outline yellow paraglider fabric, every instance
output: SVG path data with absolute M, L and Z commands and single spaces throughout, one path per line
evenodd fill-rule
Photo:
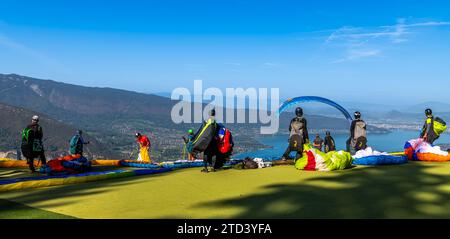
M 140 154 L 138 160 L 139 161 L 146 163 L 151 163 L 151 161 L 149 153 L 149 147 L 141 147 L 140 152 Z

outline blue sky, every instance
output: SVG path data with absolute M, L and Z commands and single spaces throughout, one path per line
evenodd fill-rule
M 439 101 L 450 102 L 450 22 L 450 2 L 446 1 L 359 1 L 277 1 L 169 1 L 74 1 L 70 3 L 59 1 L 5 1 L 0 2 L 0 72 L 19 74 L 90 86 L 111 87 L 146 92 L 168 92 L 177 87 L 193 88 L 193 80 L 202 79 L 206 87 L 279 87 L 283 96 L 318 95 L 341 101 L 408 104 L 429 101 Z

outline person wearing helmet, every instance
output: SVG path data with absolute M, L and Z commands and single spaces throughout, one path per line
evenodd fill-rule
M 145 135 L 140 134 L 142 133 L 137 133 L 136 132 L 135 137 L 140 147 L 140 152 L 137 161 L 147 163 L 151 163 L 150 152 L 149 154 L 151 144 L 149 138 Z
M 46 165 L 45 151 L 43 145 L 43 132 L 42 128 L 39 124 L 39 116 L 36 115 L 32 117 L 31 123 L 22 131 L 22 139 L 21 150 L 26 159 L 30 169 L 32 173 L 36 172 L 34 165 L 34 159 L 38 157 L 41 163 L 41 166 Z
M 188 133 L 187 137 L 184 136 L 182 137 L 185 144 L 183 151 L 183 158 L 186 156 L 184 156 L 187 152 L 188 158 L 188 160 L 193 161 L 197 158 L 196 157 L 194 153 L 192 153 L 192 149 L 194 138 L 194 131 L 191 129 L 189 129 L 187 133 Z
M 90 142 L 88 141 L 86 142 L 82 136 L 83 134 L 82 130 L 77 130 L 76 134 L 71 138 L 70 143 L 70 153 L 73 154 L 77 154 L 83 156 L 83 151 L 84 145 L 90 144 Z
M 324 141 L 320 136 L 320 134 L 316 134 L 316 137 L 313 142 L 313 147 L 321 151 L 322 151 L 322 147 L 324 143 Z
M 440 136 L 435 128 L 436 123 L 437 121 L 437 125 L 439 125 L 443 124 L 446 129 L 446 124 L 441 119 L 437 117 L 435 118 L 431 109 L 426 109 L 425 112 L 426 118 L 425 122 L 421 131 L 420 138 L 424 139 L 427 143 L 433 144 Z
M 337 150 L 336 149 L 335 141 L 331 135 L 331 134 L 328 130 L 326 133 L 326 136 L 324 140 L 324 152 L 327 153 L 333 151 Z
M 365 149 L 366 149 L 367 145 L 367 126 L 365 122 L 361 119 L 361 114 L 358 110 L 354 114 L 354 119 L 351 124 L 350 131 L 350 137 L 347 141 L 346 143 L 347 147 L 347 151 L 351 153 L 355 153 L 360 150 Z
M 301 107 L 297 107 L 295 111 L 296 117 L 293 118 L 290 123 L 289 128 L 290 135 L 289 136 L 289 144 L 286 150 L 283 155 L 282 160 L 289 159 L 289 156 L 292 151 L 296 151 L 296 159 L 302 156 L 303 152 L 303 144 L 309 143 L 309 137 L 307 127 L 307 120 L 303 116 L 303 110 Z
M 209 118 L 207 122 L 204 123 L 211 122 L 212 126 L 213 136 L 207 147 L 204 151 L 203 153 L 204 167 L 201 171 L 202 172 L 209 173 L 208 166 L 212 167 L 212 171 L 215 171 L 213 163 L 213 159 L 215 156 L 217 161 L 217 143 L 215 135 L 217 135 L 219 128 L 215 119 L 216 113 L 215 109 L 211 109 L 209 113 Z M 203 127 L 203 126 L 198 130 L 200 131 Z

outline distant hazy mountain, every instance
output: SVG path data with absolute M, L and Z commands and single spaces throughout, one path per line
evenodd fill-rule
M 76 128 L 53 119 L 45 114 L 16 107 L 0 103 L 0 151 L 13 151 L 17 148 L 20 148 L 21 140 L 21 131 L 30 123 L 32 115 L 40 115 L 40 123 L 43 128 L 44 134 L 44 145 L 46 150 L 46 154 L 50 156 L 58 156 L 62 154 L 67 154 L 69 147 L 69 140 L 76 133 Z M 86 154 L 98 158 L 109 158 L 115 156 L 108 149 L 94 138 L 90 136 L 88 132 L 85 132 L 85 139 L 91 142 L 86 148 Z
M 115 157 L 128 158 L 136 148 L 136 143 L 133 136 L 136 131 L 149 135 L 152 142 L 152 157 L 158 160 L 179 159 L 182 151 L 182 137 L 188 128 L 197 128 L 200 124 L 187 124 L 179 125 L 172 122 L 170 114 L 173 106 L 177 102 L 165 97 L 109 88 L 87 87 L 63 83 L 50 80 L 42 80 L 13 74 L 5 75 L 0 73 L 0 102 L 42 113 L 65 124 L 71 125 L 70 134 L 77 128 L 89 131 L 90 135 L 112 152 Z M 256 124 L 226 124 L 233 132 L 237 152 L 257 149 L 262 146 L 256 141 L 260 125 Z M 333 129 L 344 132 L 348 130 L 348 124 L 338 112 L 335 117 L 314 116 L 313 112 L 305 112 L 311 116 L 309 121 L 311 130 Z M 287 126 L 293 114 L 288 114 L 282 117 L 281 132 Z M 17 116 L 28 120 L 30 115 Z M 110 152 L 97 148 L 106 154 Z M 374 128 L 374 132 L 379 130 Z
M 425 110 L 425 109 L 430 108 L 435 112 L 437 113 L 440 112 L 440 113 L 445 112 L 450 112 L 450 104 L 441 102 L 426 102 L 422 103 L 414 105 L 407 107 L 404 109 L 401 110 L 412 113 L 419 113 L 423 114 Z

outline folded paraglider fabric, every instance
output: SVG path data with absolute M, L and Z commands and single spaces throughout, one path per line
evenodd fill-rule
M 409 160 L 416 161 L 444 162 L 450 161 L 450 156 L 449 152 L 441 150 L 440 146 L 433 146 L 427 142 L 420 138 L 418 139 L 414 139 L 409 141 L 405 143 L 404 149 L 407 156 Z
M 120 160 L 120 165 L 125 167 L 146 168 L 169 168 L 173 169 L 182 168 L 203 167 L 205 165 L 204 164 L 203 160 L 197 160 L 193 161 L 183 160 L 172 161 L 159 163 L 146 163 L 138 162 L 134 160 Z M 228 165 L 233 165 L 239 162 L 241 162 L 241 160 L 230 160 L 230 161 L 225 164 Z
M 91 160 L 92 165 L 107 166 L 121 166 L 120 161 L 122 160 Z
M 367 147 L 367 148 L 363 150 L 359 150 L 353 157 L 353 164 L 356 165 L 384 165 L 403 164 L 408 162 L 407 157 L 390 155 L 389 153 L 385 152 L 379 152 L 374 150 L 370 147 Z
M 40 173 L 50 174 L 48 175 L 62 174 L 77 173 L 89 171 L 91 168 L 91 162 L 84 157 L 80 155 L 70 155 L 62 157 L 56 158 L 49 161 L 39 169 Z
M 28 166 L 28 164 L 26 160 L 3 160 L 1 161 L 0 162 L 0 168 L 27 168 Z M 40 161 L 39 160 L 35 160 L 34 162 L 34 166 L 36 167 L 40 165 Z
M 313 170 L 322 171 L 328 171 L 341 170 L 346 169 L 351 167 L 353 160 L 350 153 L 343 151 L 333 151 L 328 153 L 324 153 L 317 149 L 313 148 L 309 145 L 305 145 L 305 150 L 302 157 L 296 160 L 295 167 L 300 170 L 304 170 L 315 171 Z
M 137 160 L 137 161 L 147 163 L 151 163 L 151 161 L 149 151 L 149 147 L 141 147 L 140 150 L 139 156 Z
M 408 160 L 406 156 L 402 156 L 382 155 L 376 155 L 372 156 L 368 156 L 360 158 L 356 158 L 353 160 L 353 164 L 356 165 L 387 165 L 404 164 L 408 162 Z
M 133 176 L 148 175 L 162 173 L 171 171 L 171 169 L 165 168 L 159 169 L 148 169 L 126 170 L 115 170 L 96 172 L 92 172 L 76 174 L 64 175 L 43 176 L 39 177 L 32 177 L 20 178 L 4 180 L 0 180 L 0 192 L 21 189 L 34 188 L 63 185 L 83 183 L 87 182 L 98 181 L 108 179 L 126 177 Z

